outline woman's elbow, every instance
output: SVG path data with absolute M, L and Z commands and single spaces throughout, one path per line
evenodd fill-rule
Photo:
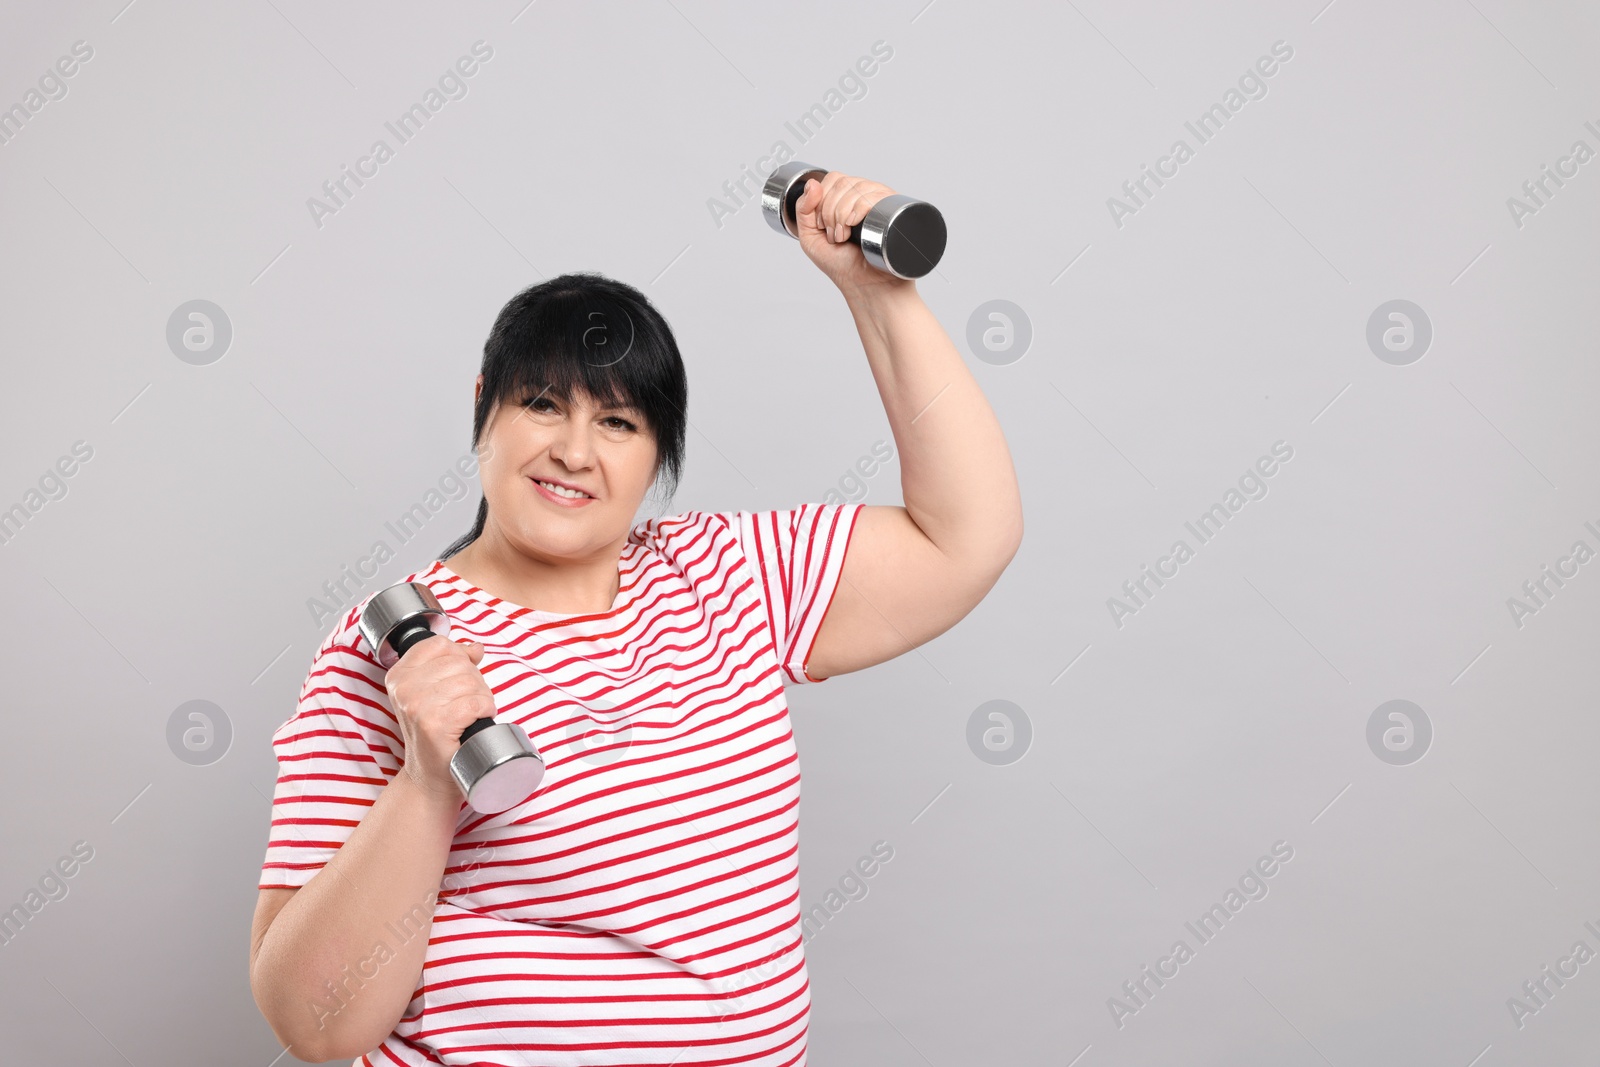
M 290 1004 L 294 996 L 276 987 L 274 978 L 258 966 L 251 971 L 251 989 L 258 1009 L 278 1041 L 292 1057 L 306 1063 L 322 1063 L 336 1059 L 354 1058 L 377 1044 L 352 1052 L 346 1050 L 350 1037 L 338 1034 L 325 1025 L 327 1018 L 318 1018 L 314 1005 L 309 1011 L 305 1005 Z
M 995 546 L 989 555 L 990 567 L 993 580 L 997 581 L 1013 560 L 1020 549 L 1023 537 L 1023 516 L 1019 505 L 1014 511 L 998 524 L 995 536 Z
M 1023 539 L 1024 530 L 1023 513 L 1019 502 L 1010 522 L 1008 546 L 1001 569 L 1008 566 L 1019 550 Z
M 1020 548 L 1023 535 L 1023 519 L 1019 502 L 1013 507 L 991 513 L 983 517 L 981 528 L 973 531 L 970 542 L 957 557 L 963 561 L 962 571 L 979 580 L 985 591 L 995 583 L 1009 566 Z
M 290 1056 L 303 1062 L 317 1064 L 335 1060 L 340 1061 L 352 1060 L 380 1046 L 383 1039 L 379 1038 L 369 1043 L 356 1039 L 350 1035 L 333 1035 L 310 1028 L 297 1036 L 283 1033 L 274 1028 L 274 1032 Z
M 998 539 L 983 552 L 968 556 L 964 564 L 955 568 L 952 573 L 961 577 L 959 584 L 964 586 L 963 600 L 965 605 L 962 615 L 971 610 L 989 594 L 1008 568 L 1020 548 L 1021 534 L 1020 525 L 1014 536 Z
M 276 1039 L 289 1055 L 303 1062 L 322 1063 L 339 1056 L 340 1052 L 326 1047 L 316 1032 L 302 1033 L 292 1028 L 279 1012 L 273 1011 L 258 993 L 256 999 L 257 1006 Z

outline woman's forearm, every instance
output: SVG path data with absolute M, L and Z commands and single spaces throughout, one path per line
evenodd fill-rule
M 435 903 L 451 847 L 459 804 L 447 805 L 423 793 L 405 773 L 393 777 L 335 855 L 278 913 L 263 939 L 250 979 L 257 1003 L 274 1030 L 302 1060 L 315 1061 L 361 1054 L 377 1046 L 400 1018 L 418 983 L 429 939 Z
M 1022 536 L 1022 510 L 1015 468 L 998 419 L 954 344 L 911 282 L 845 293 L 883 402 L 899 452 L 903 503 L 912 520 L 947 557 L 974 567 L 1003 567 L 1013 556 Z

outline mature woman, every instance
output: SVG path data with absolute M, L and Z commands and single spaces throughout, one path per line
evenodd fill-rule
M 948 630 L 985 596 L 1018 548 L 1023 528 L 1016 477 L 999 424 L 964 362 L 911 283 L 871 269 L 847 236 L 888 187 L 833 172 L 808 184 L 798 208 L 802 249 L 845 295 L 886 409 L 900 458 L 904 507 L 817 503 L 773 512 L 686 512 L 634 524 L 646 490 L 681 473 L 687 401 L 683 367 L 668 325 L 636 289 L 595 275 L 565 275 L 532 287 L 505 305 L 486 343 L 473 416 L 483 496 L 475 527 L 428 567 L 403 579 L 427 584 L 450 616 L 454 640 L 422 641 L 385 674 L 349 611 L 317 650 L 295 713 L 272 737 L 280 768 L 251 944 L 251 988 L 272 1029 L 302 1061 L 355 1057 L 358 1064 L 737 1064 L 753 1067 L 804 1064 L 810 999 L 801 933 L 798 867 L 799 768 L 783 688 L 882 663 Z M 522 724 L 548 765 L 541 788 L 509 811 L 489 817 L 468 809 L 446 769 L 464 727 L 482 715 Z

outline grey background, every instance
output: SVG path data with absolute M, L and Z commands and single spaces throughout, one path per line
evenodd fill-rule
M 895 855 L 810 941 L 813 1062 L 825 1064 L 1542 1064 L 1591 1062 L 1600 1051 L 1600 962 L 1591 961 L 1520 1028 L 1506 1002 L 1600 923 L 1600 857 L 1595 838 L 1600 562 L 1590 562 L 1519 628 L 1506 601 L 1599 523 L 1594 302 L 1600 161 L 1591 161 L 1519 229 L 1505 202 L 1600 122 L 1600 8 L 1575 2 L 1041 3 L 595 4 L 44 3 L 8 4 L 0 37 L 0 106 L 12 105 L 79 39 L 95 54 L 0 152 L 0 334 L 6 358 L 0 508 L 15 505 L 79 439 L 94 453 L 0 553 L 10 597 L 0 908 L 14 905 L 80 839 L 95 855 L 0 953 L 0 1023 L 10 1063 L 270 1063 L 280 1051 L 247 989 L 249 926 L 276 768 L 269 745 L 325 632 L 305 602 L 381 538 L 400 550 L 369 590 L 425 565 L 470 524 L 479 490 L 449 503 L 403 548 L 384 530 L 469 449 L 472 380 L 493 315 L 522 286 L 569 269 L 596 269 L 641 287 L 673 323 L 691 380 L 689 472 L 671 508 L 762 509 L 821 499 L 890 430 L 843 300 L 794 243 L 769 231 L 753 202 L 716 226 L 706 203 L 781 138 L 802 158 L 935 202 L 951 225 L 946 261 L 918 287 L 962 350 L 1003 422 L 1024 489 L 1026 542 L 992 595 L 948 634 L 884 666 L 789 691 L 805 771 L 802 900 L 811 907 L 880 839 Z M 1280 439 L 1295 452 L 1229 525 L 1119 629 L 1105 604 Z M 305 205 L 480 38 L 494 58 L 321 229 Z M 1106 205 L 1279 39 L 1295 51 L 1229 124 L 1119 229 Z M 1393 298 L 1425 308 L 1435 336 L 1423 359 L 1395 367 L 1366 347 L 1368 315 Z M 223 307 L 234 335 L 223 359 L 195 367 L 167 348 L 168 316 L 194 298 Z M 1367 747 L 1368 717 L 1394 698 L 1423 707 L 1434 731 L 1424 758 L 1396 767 Z M 1006 366 L 979 360 L 964 340 L 973 310 L 1001 298 L 1025 310 L 1032 346 Z M 191 699 L 215 702 L 232 727 L 224 758 L 196 767 L 168 748 L 168 718 Z M 969 717 L 993 699 L 1021 707 L 1033 733 L 1024 758 L 998 766 L 968 748 Z M 1185 931 L 1279 840 L 1295 853 L 1209 945 Z M 894 54 L 807 144 L 785 129 L 880 39 Z M 1181 937 L 1196 954 L 1119 1029 L 1106 1002 Z M 899 504 L 898 462 L 865 481 L 868 504 Z

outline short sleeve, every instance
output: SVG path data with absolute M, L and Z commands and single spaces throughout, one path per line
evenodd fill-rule
M 738 535 L 753 580 L 767 613 L 780 665 L 787 680 L 797 683 L 818 682 L 804 671 L 818 631 L 838 587 L 850 536 L 863 504 L 807 504 L 788 510 L 725 513 L 723 517 Z
M 274 732 L 271 741 L 279 769 L 273 800 L 271 824 L 259 888 L 297 888 L 307 883 L 351 834 L 403 761 L 403 743 L 397 722 L 389 706 L 383 671 L 362 645 L 356 626 L 337 627 L 316 652 L 293 715 Z

